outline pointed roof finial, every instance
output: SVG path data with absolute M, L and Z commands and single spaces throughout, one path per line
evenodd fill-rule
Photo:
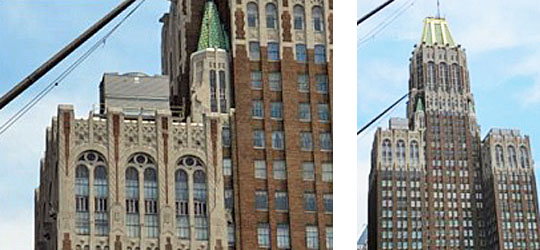
M 437 0 L 437 18 L 441 18 L 440 11 L 440 0 Z

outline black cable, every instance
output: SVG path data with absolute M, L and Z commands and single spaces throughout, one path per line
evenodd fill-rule
M 62 81 L 70 74 L 81 64 L 93 53 L 98 49 L 100 45 L 105 44 L 106 40 L 133 14 L 146 0 L 143 0 L 134 8 L 123 18 L 104 36 L 99 40 L 73 63 L 54 80 L 42 90 L 18 111 L 5 122 L 0 126 L 0 136 L 6 131 L 25 114 L 33 107 L 43 98 L 49 93 Z
M 390 15 L 390 17 L 387 22 L 384 21 L 379 24 L 376 26 L 360 39 L 359 38 L 358 46 L 360 46 L 369 41 L 369 39 L 373 38 L 374 37 L 384 30 L 386 27 L 392 23 L 399 17 L 407 10 L 414 5 L 414 0 L 410 0 L 410 1 L 405 3 L 397 9 L 396 10 L 395 12 Z
M 366 20 L 376 13 L 381 10 L 387 6 L 391 3 L 395 1 L 396 0 L 388 0 L 388 1 L 384 3 L 380 6 L 375 9 L 367 14 L 363 17 L 358 20 L 357 22 L 357 26 L 359 25 Z
M 359 130 L 358 129 L 357 136 L 361 134 L 362 132 L 368 128 L 379 119 L 386 113 L 391 110 L 391 109 L 402 101 L 408 96 L 410 92 L 409 92 L 400 98 L 390 106 L 381 113 L 374 118 L 368 123 Z

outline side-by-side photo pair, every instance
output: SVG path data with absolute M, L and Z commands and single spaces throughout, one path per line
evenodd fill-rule
M 333 22 L 333 0 L 125 0 L 105 1 L 19 0 L 0 3 L 0 152 L 4 172 L 0 179 L 0 250 L 104 250 L 333 249 Z
M 535 33 L 539 19 L 540 8 L 527 0 L 509 3 L 487 1 L 464 2 L 452 1 L 404 1 L 358 1 L 357 44 L 357 207 L 357 249 L 540 249 L 540 223 L 536 180 L 538 172 L 533 160 L 540 157 L 540 132 L 537 121 L 540 99 L 540 41 Z

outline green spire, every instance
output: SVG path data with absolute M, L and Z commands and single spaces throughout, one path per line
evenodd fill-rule
M 200 35 L 198 43 L 198 51 L 204 50 L 208 48 L 218 48 L 226 50 L 230 50 L 229 49 L 228 37 L 224 28 L 220 21 L 218 12 L 217 7 L 213 1 L 207 1 L 205 5 L 204 13 L 200 31 Z
M 422 103 L 422 98 L 418 98 L 416 109 L 416 112 L 421 111 L 423 112 L 424 110 L 423 101 Z

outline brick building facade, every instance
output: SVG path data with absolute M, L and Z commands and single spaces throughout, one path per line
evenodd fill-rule
M 518 171 L 520 177 L 503 171 L 493 170 L 492 163 L 493 141 L 500 141 L 498 133 L 490 133 L 482 145 L 480 138 L 480 128 L 477 123 L 474 99 L 471 90 L 465 50 L 454 41 L 444 17 L 425 18 L 421 41 L 415 48 L 410 59 L 409 98 L 407 110 L 408 128 L 380 130 L 376 133 L 373 149 L 369 196 L 369 249 L 511 249 L 516 246 L 536 250 L 538 242 L 537 227 L 538 219 L 536 190 L 531 167 Z M 405 170 L 413 165 L 405 156 L 413 153 L 412 148 L 396 147 L 395 136 L 407 143 L 407 138 L 399 135 L 413 132 L 421 128 L 421 140 L 424 162 L 413 177 Z M 516 194 L 506 189 L 502 194 L 497 188 L 509 178 L 513 179 L 512 187 L 527 193 L 523 199 L 515 199 Z M 503 136 L 507 140 L 513 140 L 515 150 L 519 147 L 529 152 L 528 140 L 515 135 L 513 137 Z M 517 224 L 519 230 L 509 230 Z M 405 161 L 398 161 L 401 153 Z M 383 168 L 385 160 L 390 167 Z M 507 212 L 508 207 L 515 208 Z

